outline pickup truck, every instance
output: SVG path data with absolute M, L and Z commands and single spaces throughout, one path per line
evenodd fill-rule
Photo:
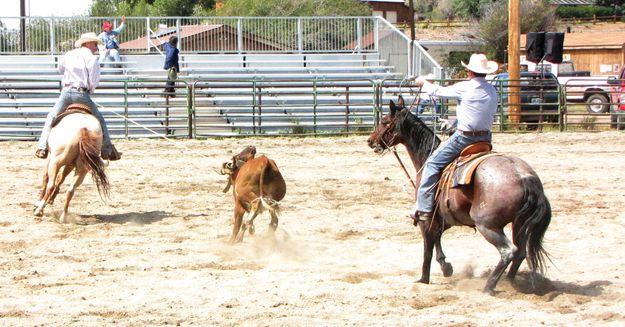
M 600 76 L 596 77 L 590 76 L 590 71 L 576 71 L 572 61 L 563 61 L 560 65 L 545 61 L 539 64 L 531 63 L 533 62 L 522 61 L 522 65 L 528 66 L 528 71 L 547 72 L 554 74 L 566 95 L 566 100 L 570 102 L 585 102 L 588 113 L 605 113 L 609 112 L 610 106 L 610 97 L 611 87 L 607 82 L 608 76 Z
M 620 72 L 618 78 L 609 78 L 608 82 L 612 87 L 611 98 L 612 105 L 611 116 L 612 126 L 620 130 L 625 129 L 625 66 Z
M 520 77 L 520 90 L 518 91 L 520 96 L 521 117 L 521 121 L 525 123 L 554 122 L 559 122 L 559 107 L 561 103 L 558 81 L 554 75 L 550 73 L 528 72 L 521 72 Z M 494 76 L 490 81 L 496 88 L 501 97 L 502 109 L 505 115 L 508 115 L 507 99 L 509 93 L 515 91 L 508 88 L 508 73 L 501 73 Z

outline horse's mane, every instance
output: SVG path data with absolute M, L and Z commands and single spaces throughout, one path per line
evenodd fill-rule
M 400 133 L 406 141 L 406 146 L 413 154 L 419 162 L 424 162 L 434 149 L 435 149 L 440 145 L 441 141 L 435 134 L 421 119 L 414 115 L 407 109 L 404 109 L 397 112 L 398 116 L 397 125 Z

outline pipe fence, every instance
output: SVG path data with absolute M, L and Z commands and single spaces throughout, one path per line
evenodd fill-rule
M 408 108 L 436 130 L 441 119 L 455 119 L 457 101 L 429 97 L 405 80 L 298 80 L 211 80 L 177 81 L 175 97 L 164 93 L 165 80 L 156 78 L 145 80 L 106 81 L 91 97 L 100 104 L 113 138 L 134 138 L 166 136 L 176 138 L 190 138 L 277 135 L 365 134 L 370 132 L 383 114 L 388 113 L 388 102 L 402 95 Z M 564 88 L 524 88 L 521 80 L 521 89 L 511 90 L 502 80 L 497 83 L 499 107 L 493 123 L 493 132 L 546 131 L 600 131 L 612 128 L 625 129 L 625 96 L 616 86 L 608 94 L 610 98 L 604 104 L 611 108 L 608 112 L 599 113 L 589 112 L 585 103 L 567 101 L 567 95 Z M 60 80 L 38 79 L 17 79 L 0 78 L 0 140 L 14 139 L 34 140 L 38 137 L 47 113 L 56 101 L 60 92 Z M 511 114 L 507 109 L 507 96 L 513 92 L 520 93 L 521 103 L 520 124 L 511 123 Z M 458 82 L 453 80 L 438 80 L 443 84 Z M 613 85 L 625 85 L 623 80 L 615 80 Z

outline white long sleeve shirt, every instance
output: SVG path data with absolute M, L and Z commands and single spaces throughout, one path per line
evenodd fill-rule
M 490 131 L 492 127 L 493 119 L 497 109 L 498 102 L 496 88 L 481 77 L 476 77 L 470 80 L 459 82 L 449 86 L 444 87 L 430 83 L 426 81 L 422 88 L 423 91 L 433 96 L 444 98 L 452 98 L 460 101 L 457 107 L 457 129 L 464 131 Z
M 93 93 L 98 85 L 100 80 L 100 67 L 98 59 L 87 47 L 81 47 L 68 52 L 63 56 L 59 62 L 58 67 L 59 72 L 63 75 L 62 81 L 64 86 L 79 88 L 84 88 L 88 89 L 90 93 Z

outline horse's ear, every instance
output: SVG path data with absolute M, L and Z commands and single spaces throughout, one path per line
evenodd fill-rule
M 390 111 L 390 115 L 393 116 L 394 116 L 397 108 L 396 107 L 395 103 L 391 100 L 390 101 L 389 105 Z
M 400 94 L 398 97 L 398 105 L 400 108 L 404 108 L 405 107 L 405 103 L 403 98 Z

